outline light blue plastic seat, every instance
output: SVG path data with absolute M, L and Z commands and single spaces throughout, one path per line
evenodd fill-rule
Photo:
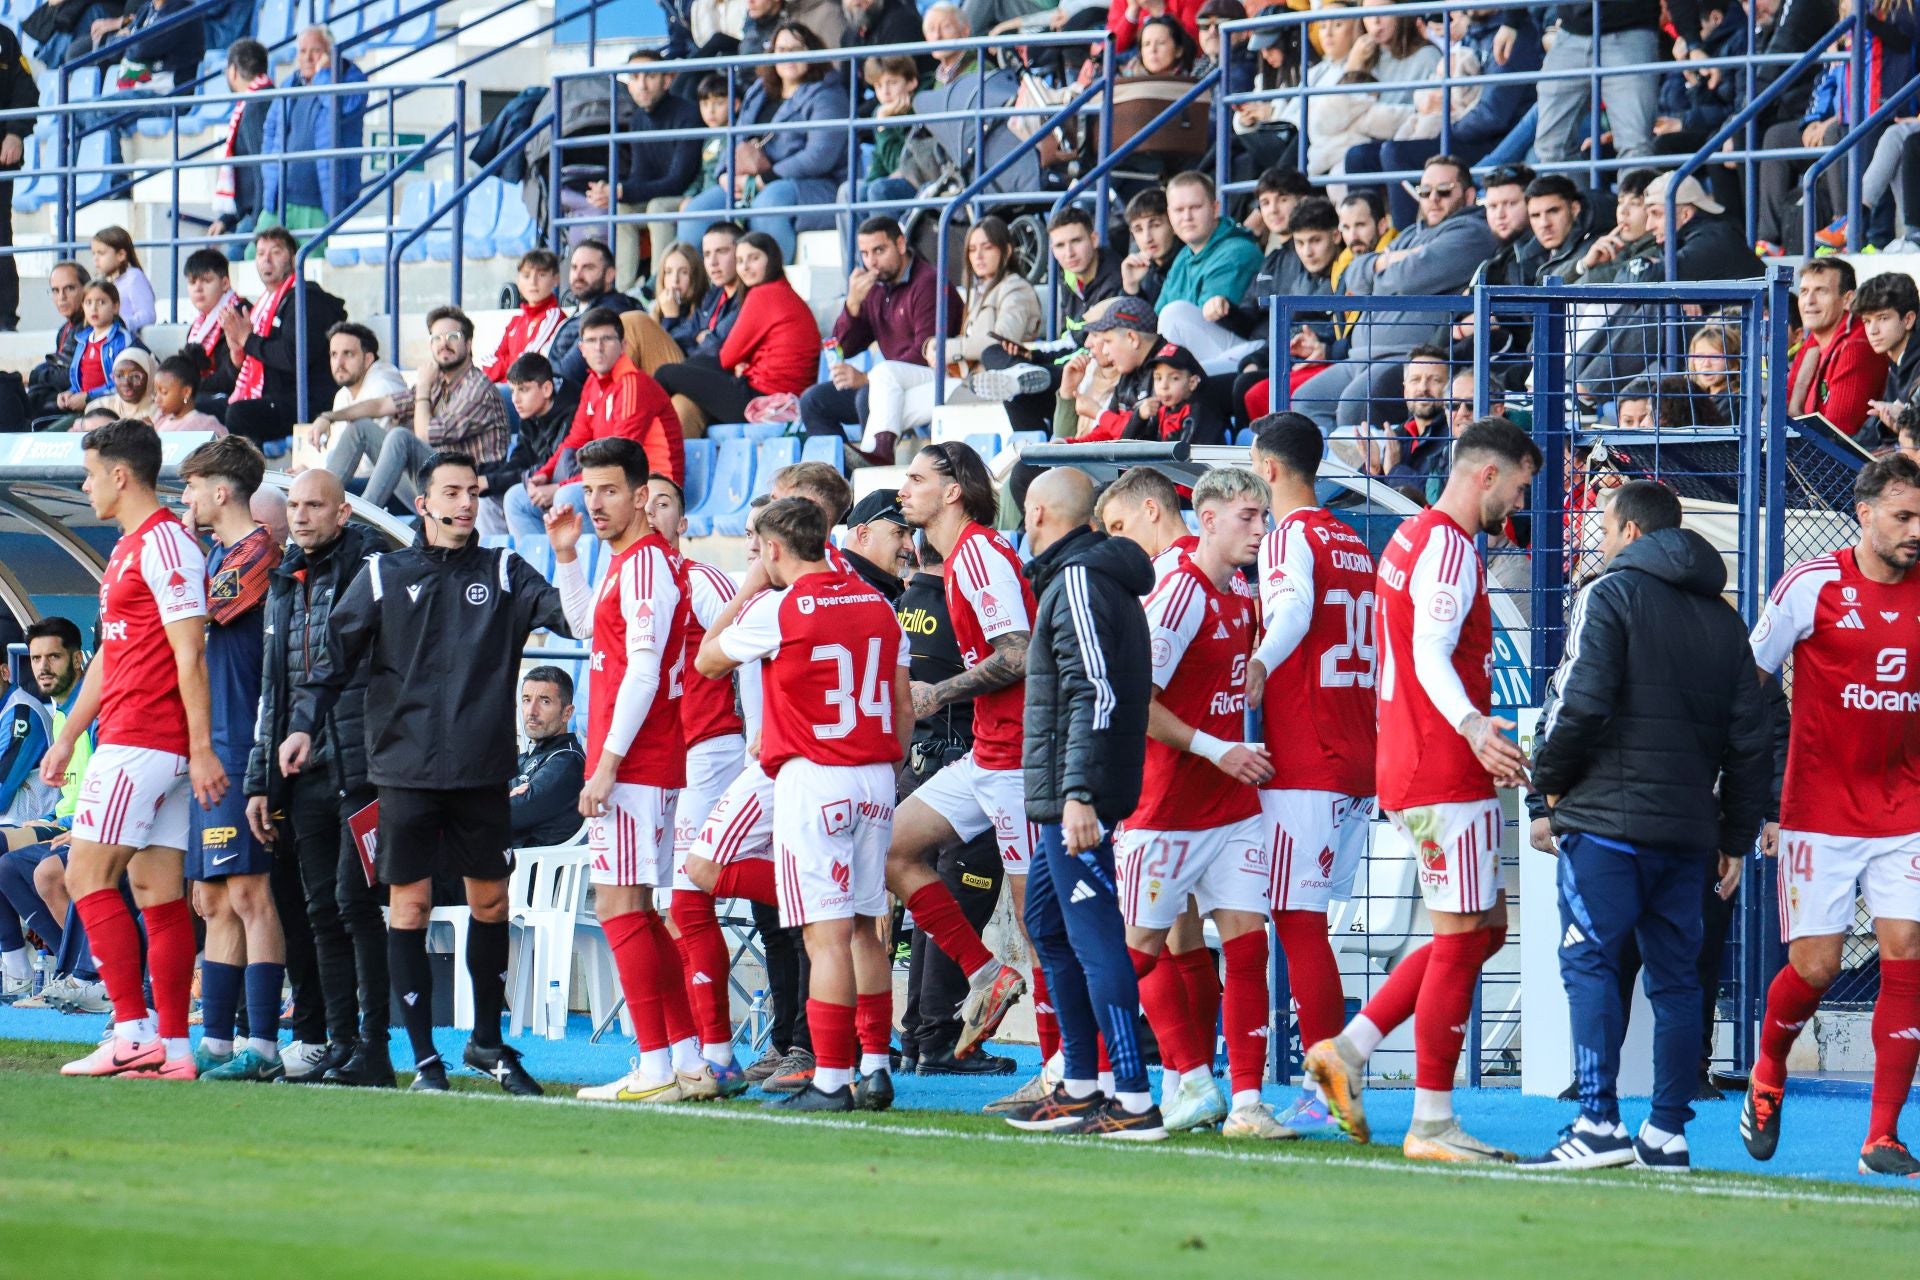
M 718 444 L 707 493 L 699 506 L 688 513 L 689 536 L 702 537 L 714 532 L 717 521 L 739 514 L 739 532 L 744 533 L 745 515 L 748 503 L 754 495 L 754 444 L 742 438 L 722 439 Z
M 842 438 L 830 436 L 812 436 L 805 440 L 801 455 L 802 461 L 816 461 L 826 463 L 845 474 L 845 453 L 847 442 Z
M 710 438 L 697 438 L 684 441 L 683 447 L 684 455 L 684 510 L 691 511 L 704 502 L 710 487 L 718 443 Z
M 538 231 L 524 200 L 521 183 L 502 183 L 499 218 L 490 232 L 494 255 L 505 257 L 517 257 L 534 247 L 538 240 Z
M 492 230 L 499 217 L 500 184 L 496 178 L 481 181 L 467 197 L 463 229 L 464 236 L 463 255 L 468 260 L 494 257 Z M 426 236 L 427 255 L 433 261 L 446 262 L 452 259 L 452 219 L 457 215 L 448 211 L 429 229 Z

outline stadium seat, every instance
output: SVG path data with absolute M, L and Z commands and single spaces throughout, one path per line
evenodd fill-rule
M 415 181 L 405 188 L 395 211 L 393 225 L 396 231 L 396 243 L 400 233 L 419 227 L 426 217 L 453 188 L 450 183 Z M 359 262 L 363 265 L 381 265 L 387 263 L 389 246 L 383 234 L 359 248 Z M 402 261 L 408 263 L 424 261 L 427 255 L 425 236 L 404 250 Z M 375 201 L 376 216 L 384 216 L 383 202 Z
M 829 436 L 814 436 L 806 439 L 801 452 L 801 460 L 824 462 L 845 473 L 845 454 L 847 443 L 843 438 Z
M 782 468 L 799 462 L 801 443 L 797 437 L 782 435 L 761 440 L 758 444 L 756 470 L 753 487 L 753 496 L 759 496 L 770 491 L 773 475 Z
M 684 464 L 683 507 L 689 512 L 704 502 L 710 485 L 717 443 L 712 438 L 697 438 L 683 441 Z
M 1016 445 L 1023 447 L 1048 443 L 1050 438 L 1048 432 L 1034 430 L 1012 432 L 1009 438 L 1009 444 Z
M 711 424 L 707 429 L 707 437 L 720 443 L 732 439 L 746 439 L 746 431 L 749 424 L 741 423 Z
M 511 1013 L 508 1035 L 520 1035 L 524 1030 L 551 1040 L 564 1040 L 570 1002 L 577 923 L 586 909 L 593 853 L 577 841 L 567 846 L 518 851 L 510 892 L 509 924 L 517 931 L 519 945 L 510 960 L 506 991 Z
M 494 257 L 492 230 L 499 218 L 500 184 L 496 178 L 481 181 L 466 198 L 465 215 L 463 219 L 463 255 L 467 260 Z M 451 262 L 453 241 L 452 219 L 459 215 L 450 211 L 439 218 L 426 234 L 427 257 L 436 262 Z
M 403 14 L 412 14 L 396 26 L 368 37 L 366 44 L 374 47 L 391 48 L 409 48 L 427 44 L 435 37 L 436 11 L 432 7 L 418 13 L 411 12 L 422 7 L 421 0 L 381 0 L 369 8 L 365 27 L 371 27 Z
M 544 535 L 515 535 L 512 541 L 514 551 L 544 576 L 551 582 L 554 574 L 554 557 L 551 546 Z
M 788 434 L 793 424 L 782 422 L 742 423 L 744 437 L 750 441 L 759 442 L 770 440 Z
M 492 230 L 491 241 L 495 256 L 517 257 L 535 246 L 539 238 L 538 231 L 524 200 L 520 183 L 502 183 L 499 218 Z
M 1250 447 L 1255 436 L 1251 427 L 1242 429 L 1234 434 L 1231 442 L 1238 447 Z
M 1002 437 L 997 433 L 989 432 L 977 432 L 966 435 L 963 442 L 975 452 L 985 462 L 991 463 L 1003 447 Z
M 108 134 L 103 131 L 89 134 L 81 139 L 75 159 L 78 170 L 75 175 L 74 194 L 77 203 L 84 204 L 99 198 L 106 192 L 113 176 L 103 170 L 109 163 Z
M 742 438 L 722 439 L 718 446 L 708 491 L 698 509 L 688 512 L 689 536 L 703 537 L 715 531 L 717 521 L 739 514 L 738 533 L 744 533 L 745 513 L 753 494 L 754 466 L 754 445 Z
M 232 113 L 233 102 L 209 100 L 202 102 L 183 115 L 179 123 L 179 131 L 183 136 L 198 136 L 216 128 L 224 128 Z M 203 81 L 198 91 L 203 95 L 219 94 L 229 91 L 223 76 L 226 54 L 223 49 L 208 52 L 199 66 L 198 75 Z
M 296 53 L 292 39 L 296 23 L 295 0 L 260 0 L 255 26 L 255 38 L 268 47 L 271 63 L 278 64 L 292 61 Z M 276 48 L 283 41 L 283 47 Z

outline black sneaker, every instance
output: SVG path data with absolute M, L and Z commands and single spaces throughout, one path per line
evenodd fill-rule
M 1633 1139 L 1633 1163 L 1635 1167 L 1667 1172 L 1690 1172 L 1690 1155 L 1684 1134 L 1675 1134 L 1659 1147 L 1655 1147 L 1646 1140 L 1644 1127 Z
M 744 1076 L 750 1084 L 760 1084 L 775 1074 L 785 1056 L 782 1051 L 770 1045 L 761 1057 L 744 1069 Z
M 1107 1099 L 1103 1105 L 1072 1124 L 1053 1130 L 1058 1133 L 1093 1136 L 1110 1139 L 1140 1141 L 1162 1140 L 1168 1137 L 1159 1108 L 1152 1105 L 1142 1112 L 1129 1112 L 1115 1099 Z
M 956 1058 L 949 1047 L 922 1054 L 918 1061 L 917 1072 L 923 1076 L 993 1076 L 1013 1074 L 1017 1069 L 1018 1063 L 1012 1058 L 977 1050 L 965 1058 Z
M 854 1110 L 885 1111 L 891 1108 L 895 1096 L 890 1071 L 880 1070 L 860 1076 L 854 1089 Z
M 323 1077 L 323 1083 L 349 1087 L 380 1088 L 394 1088 L 397 1082 L 386 1042 L 383 1038 L 377 1041 L 364 1039 L 355 1042 L 350 1055 L 343 1063 L 328 1070 Z
M 1771 1159 L 1778 1145 L 1781 1125 L 1780 1113 L 1784 1097 L 1784 1089 L 1763 1087 L 1757 1080 L 1751 1080 L 1743 1104 L 1739 1128 L 1749 1154 L 1756 1160 L 1765 1161 Z
M 439 1056 L 435 1056 L 417 1064 L 415 1077 L 407 1091 L 420 1092 L 445 1092 L 449 1090 L 448 1077 L 444 1063 Z
M 1725 1094 L 1714 1082 L 1708 1072 L 1702 1071 L 1698 1077 L 1693 1102 L 1716 1102 L 1725 1100 Z
M 1556 1101 L 1563 1103 L 1580 1103 L 1580 1093 L 1578 1081 L 1569 1084 L 1556 1098 Z
M 811 1083 L 815 1067 L 815 1058 L 811 1051 L 795 1046 L 784 1055 L 774 1073 L 760 1083 L 764 1092 L 779 1094 L 791 1094 L 806 1089 Z
M 303 1084 L 318 1084 L 323 1082 L 326 1072 L 344 1063 L 353 1051 L 353 1041 L 330 1041 L 321 1047 L 321 1052 L 305 1070 L 297 1073 L 289 1071 L 281 1077 L 286 1083 Z M 283 1063 L 290 1055 L 283 1053 Z
M 1886 1136 L 1874 1140 L 1862 1149 L 1856 1170 L 1863 1174 L 1878 1174 L 1912 1179 L 1920 1177 L 1920 1163 L 1896 1137 Z
M 1635 1142 L 1618 1122 L 1594 1124 L 1583 1118 L 1561 1130 L 1560 1140 L 1544 1154 L 1519 1161 L 1521 1167 L 1539 1170 L 1582 1170 L 1625 1166 L 1635 1162 Z
M 462 1056 L 467 1065 L 493 1078 L 505 1092 L 517 1096 L 542 1096 L 545 1089 L 522 1068 L 520 1053 L 509 1045 L 481 1046 L 469 1040 Z
M 801 1089 L 762 1105 L 790 1112 L 852 1112 L 856 1106 L 852 1087 L 844 1085 L 830 1092 L 821 1090 L 809 1082 Z
M 1083 1098 L 1074 1098 L 1063 1084 L 1058 1084 L 1046 1097 L 1035 1102 L 1022 1104 L 1004 1113 L 1002 1118 L 1013 1127 L 1024 1131 L 1039 1132 L 1062 1131 L 1073 1128 L 1107 1105 L 1107 1097 L 1097 1092 Z

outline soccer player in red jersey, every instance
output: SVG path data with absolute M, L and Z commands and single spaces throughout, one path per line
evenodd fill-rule
M 65 1075 L 137 1074 L 191 1080 L 196 1076 L 188 1038 L 188 1011 L 196 942 L 182 877 L 192 802 L 211 809 L 228 791 L 228 777 L 213 747 L 205 650 L 205 559 L 197 543 L 155 495 L 162 460 L 160 437 L 148 423 L 127 420 L 96 428 L 84 437 L 85 488 L 96 516 L 117 523 L 123 532 L 108 561 L 100 590 L 99 649 L 58 738 L 43 757 L 40 777 L 50 785 L 60 785 L 78 737 L 98 721 L 98 742 L 81 783 L 66 878 L 114 1009 L 113 1033 L 92 1053 L 61 1068 Z M 128 876 L 145 924 L 155 1015 L 150 1020 L 143 991 L 139 932 L 119 892 L 121 876 Z
M 1379 724 L 1376 770 L 1379 803 L 1418 854 L 1418 882 L 1432 921 L 1434 941 L 1409 956 L 1339 1036 L 1311 1046 L 1304 1063 L 1337 1120 L 1359 1142 L 1369 1135 L 1358 1092 L 1365 1062 L 1386 1034 L 1411 1014 L 1415 1017 L 1416 1079 L 1413 1122 L 1402 1146 L 1408 1158 L 1451 1162 L 1512 1161 L 1518 1157 L 1468 1136 L 1453 1113 L 1451 1091 L 1480 967 L 1505 944 L 1506 906 L 1499 873 L 1503 819 L 1495 787 L 1523 785 L 1526 758 L 1501 732 L 1513 724 L 1491 717 L 1492 624 L 1484 571 L 1473 537 L 1499 531 L 1522 505 L 1542 457 L 1526 431 L 1498 417 L 1473 422 L 1455 440 L 1451 470 L 1438 502 L 1397 529 L 1379 566 L 1374 625 L 1382 660 L 1378 674 Z
M 1910 640 L 1920 609 L 1920 465 L 1900 453 L 1873 460 L 1857 474 L 1854 494 L 1861 532 L 1854 546 L 1800 562 L 1781 577 L 1751 638 L 1762 675 L 1776 675 L 1790 656 L 1793 662 L 1791 729 L 1777 843 L 1780 913 L 1789 959 L 1770 985 L 1757 1056 L 1742 1112 L 1741 1133 L 1752 1156 L 1769 1160 L 1777 1146 L 1789 1050 L 1840 971 L 1860 885 L 1878 940 L 1880 985 L 1871 1028 L 1876 1060 L 1868 1134 L 1858 1171 L 1920 1178 L 1920 1164 L 1898 1137 L 1898 1116 L 1911 1088 L 1920 1051 L 1920 833 L 1920 667 Z
M 575 636 L 593 638 L 586 778 L 578 807 L 588 820 L 597 906 L 633 1018 L 640 1056 L 632 1072 L 606 1085 L 582 1089 L 578 1096 L 592 1100 L 664 1102 L 717 1097 L 715 1076 L 700 1054 L 688 1012 L 684 1028 L 670 1028 L 669 1002 L 686 1002 L 678 952 L 654 906 L 654 888 L 671 882 L 676 800 L 686 780 L 686 754 L 680 712 L 689 602 L 684 563 L 647 520 L 647 455 L 636 443 L 621 436 L 593 441 L 580 450 L 581 480 L 589 517 L 612 557 L 600 589 L 589 589 L 575 552 L 581 522 L 577 510 L 555 508 L 546 519 L 556 558 L 558 583 Z
M 1192 500 L 1202 529 L 1194 553 L 1165 576 L 1146 603 L 1154 684 L 1141 801 L 1115 840 L 1119 895 L 1135 971 L 1145 977 L 1155 966 L 1166 935 L 1192 896 L 1220 931 L 1226 967 L 1224 1010 L 1232 1090 L 1231 1109 L 1219 1105 L 1210 1063 L 1163 1085 L 1162 1111 L 1167 1129 L 1190 1128 L 1224 1117 L 1224 1136 L 1269 1139 L 1292 1137 L 1259 1100 L 1268 1052 L 1267 917 L 1273 889 L 1257 787 L 1273 772 L 1264 746 L 1242 742 L 1248 673 L 1256 627 L 1253 603 L 1230 588 L 1240 565 L 1254 561 L 1265 530 L 1268 489 L 1252 472 L 1237 468 L 1215 468 L 1197 482 Z M 1185 998 L 1168 1003 L 1143 986 L 1143 1006 L 1161 1044 L 1190 1044 L 1211 1030 L 1192 1023 Z
M 1265 628 L 1249 672 L 1248 697 L 1272 710 L 1263 720 L 1264 738 L 1275 773 L 1259 792 L 1269 850 L 1275 861 L 1272 910 L 1277 939 L 1284 952 L 1303 1045 L 1336 1036 L 1344 1021 L 1344 994 L 1326 926 L 1330 901 L 1348 898 L 1368 840 L 1375 784 L 1377 654 L 1374 633 L 1375 566 L 1367 546 L 1351 528 L 1317 505 L 1314 486 L 1325 443 L 1317 427 L 1305 416 L 1283 412 L 1257 421 L 1252 452 L 1253 468 L 1271 488 L 1277 527 L 1262 540 L 1257 574 Z M 1323 1100 L 1308 1091 L 1279 1121 L 1298 1132 L 1330 1125 Z
M 783 925 L 803 927 L 810 965 L 808 1016 L 817 1063 L 811 1084 L 777 1104 L 798 1111 L 885 1109 L 893 1099 L 887 1044 L 891 1021 L 891 963 L 880 932 L 888 914 L 885 868 L 895 793 L 894 768 L 912 731 L 908 638 L 890 604 L 855 576 L 837 571 L 825 559 L 829 525 L 820 507 L 802 499 L 781 499 L 766 506 L 756 522 L 763 551 L 740 591 L 709 631 L 695 660 L 699 674 L 714 679 L 749 661 L 765 660 L 762 766 L 775 777 L 774 828 L 777 884 Z M 857 1047 L 859 1090 L 850 1087 Z
M 975 738 L 969 755 L 944 767 L 901 804 L 888 857 L 888 885 L 938 945 L 970 978 L 955 1055 L 964 1058 L 995 1030 L 1027 984 L 1020 973 L 997 960 L 966 921 L 958 904 L 931 866 L 939 851 L 995 830 L 1017 920 L 1024 914 L 1026 869 L 1032 857 L 1037 828 L 1027 819 L 1021 762 L 1025 667 L 1035 602 L 1011 545 L 992 528 L 999 504 L 992 479 L 979 455 L 962 443 L 932 443 L 914 456 L 899 493 L 899 507 L 910 525 L 921 531 L 948 564 L 945 585 L 949 614 L 967 670 L 936 685 L 914 684 L 910 719 L 924 718 L 951 702 L 972 700 Z M 1036 1018 L 1044 1058 L 1058 1050 L 1057 1027 L 1052 1026 L 1041 971 L 1033 969 Z

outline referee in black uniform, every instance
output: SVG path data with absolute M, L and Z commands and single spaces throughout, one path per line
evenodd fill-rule
M 511 550 L 482 548 L 473 534 L 480 480 L 471 456 L 440 451 L 418 471 L 421 536 L 412 548 L 374 556 L 335 605 L 329 620 L 328 667 L 298 687 L 280 762 L 283 773 L 295 776 L 310 758 L 313 730 L 323 723 L 351 673 L 367 663 L 366 769 L 380 799 L 377 875 L 389 888 L 388 950 L 391 981 L 417 1061 L 413 1090 L 445 1091 L 448 1077 L 432 1038 L 432 979 L 425 945 L 435 871 L 461 875 L 472 915 L 465 958 L 474 989 L 474 1026 L 463 1060 L 516 1095 L 543 1092 L 500 1036 L 508 952 L 508 851 L 512 843 L 509 783 L 516 773 L 515 674 L 529 633 L 543 627 L 570 638 L 559 592 Z

